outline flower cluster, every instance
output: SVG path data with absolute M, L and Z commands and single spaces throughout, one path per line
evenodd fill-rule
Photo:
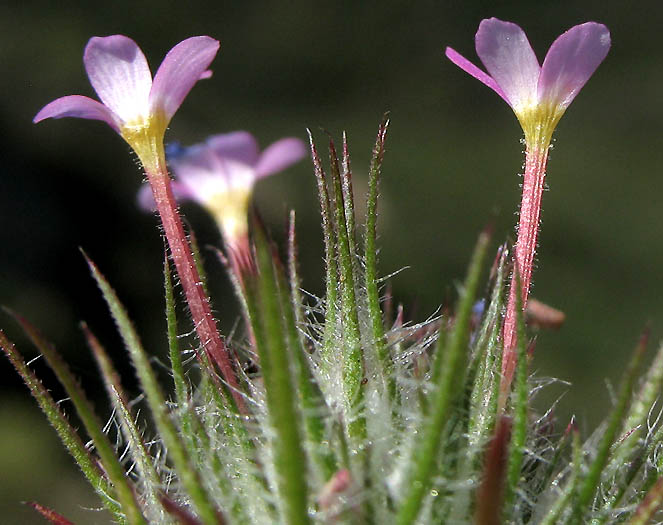
M 593 21 L 573 27 L 554 41 L 541 67 L 521 27 L 493 18 L 480 22 L 475 46 L 485 72 L 448 47 L 445 54 L 453 63 L 494 90 L 513 109 L 525 133 L 526 155 L 517 242 L 513 250 L 499 249 L 485 297 L 480 299 L 482 273 L 492 245 L 488 230 L 480 234 L 453 315 L 446 310 L 441 321 L 409 326 L 380 297 L 376 241 L 378 191 L 389 121 L 386 117 L 379 129 L 369 169 L 364 229 L 357 226 L 349 148 L 345 134 L 340 155 L 330 139 L 328 170 L 310 133 L 310 150 L 317 184 L 325 249 L 326 293 L 321 300 L 301 293 L 293 210 L 290 216 L 286 265 L 256 215 L 249 229 L 248 208 L 254 183 L 303 159 L 307 149 L 298 138 L 283 138 L 260 152 L 256 139 L 246 131 L 219 134 L 191 147 L 162 144 L 167 126 L 197 80 L 211 76 L 208 68 L 220 44 L 205 35 L 184 40 L 169 52 L 153 78 L 139 46 L 126 36 L 95 37 L 87 44 L 83 62 L 101 102 L 75 94 L 52 101 L 36 115 L 35 123 L 48 118 L 74 117 L 104 121 L 130 144 L 140 158 L 148 182 L 137 194 L 141 207 L 158 212 L 198 340 L 194 345 L 197 362 L 183 360 L 171 262 L 166 260 L 164 282 L 172 395 L 164 396 L 149 356 L 117 295 L 93 261 L 87 260 L 133 363 L 157 437 L 148 443 L 113 365 L 89 327 L 82 329 L 99 366 L 118 424 L 102 426 L 75 379 L 56 352 L 23 317 L 13 315 L 43 355 L 64 388 L 93 446 L 85 445 L 56 402 L 1 330 L 0 347 L 21 375 L 116 523 L 264 524 L 413 523 L 531 523 L 648 522 L 663 502 L 663 423 L 650 420 L 663 384 L 663 346 L 636 393 L 638 369 L 648 341 L 644 335 L 638 343 L 609 419 L 585 444 L 573 424 L 557 439 L 547 415 L 534 423 L 529 408 L 531 393 L 523 310 L 528 304 L 549 145 L 559 119 L 608 53 L 611 37 L 606 27 Z M 230 349 L 218 330 L 193 246 L 183 227 L 177 202 L 193 200 L 210 212 L 222 234 L 230 267 L 247 326 L 244 337 L 233 337 Z M 564 315 L 531 299 L 529 311 L 541 323 L 560 324 Z M 51 523 L 70 523 L 55 511 L 33 504 Z

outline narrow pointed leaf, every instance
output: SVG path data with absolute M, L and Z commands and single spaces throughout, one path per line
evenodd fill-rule
M 328 445 L 323 445 L 326 441 L 325 434 L 325 423 L 323 417 L 328 415 L 329 411 L 318 385 L 312 373 L 303 343 L 297 328 L 294 312 L 300 307 L 296 297 L 298 291 L 291 289 L 289 294 L 284 271 L 277 257 L 274 253 L 272 257 L 275 272 L 286 338 L 295 372 L 295 379 L 297 387 L 299 410 L 304 420 L 304 429 L 308 445 L 313 462 L 323 481 L 330 479 L 338 467 L 335 459 Z M 290 224 L 290 238 L 294 240 L 294 222 Z M 297 266 L 290 260 L 291 266 Z M 296 276 L 292 285 L 296 285 Z M 294 220 L 293 213 L 290 221 Z M 295 250 L 293 245 L 290 250 Z
M 108 394 L 119 417 L 121 429 L 129 448 L 131 456 L 137 467 L 140 479 L 144 485 L 143 497 L 153 506 L 158 508 L 159 504 L 156 492 L 162 483 L 154 464 L 154 460 L 148 452 L 141 434 L 134 421 L 134 416 L 129 406 L 128 400 L 121 385 L 119 377 L 102 345 L 86 324 L 82 324 L 82 329 L 100 370 Z
M 33 508 L 38 512 L 53 525 L 74 525 L 73 523 L 56 512 L 55 511 L 36 502 L 27 502 L 27 504 Z
M 379 190 L 379 183 L 384 156 L 386 135 L 389 124 L 388 114 L 385 114 L 379 128 L 373 152 L 369 170 L 365 233 L 364 246 L 365 268 L 365 283 L 369 318 L 372 334 L 372 339 L 375 346 L 383 382 L 386 386 L 391 401 L 395 399 L 396 388 L 391 357 L 385 339 L 383 315 L 380 306 L 380 301 L 377 280 L 377 210 Z
M 133 493 L 124 469 L 118 459 L 115 451 L 103 429 L 102 425 L 86 395 L 78 382 L 53 346 L 43 338 L 41 334 L 25 319 L 10 311 L 13 317 L 21 326 L 32 342 L 44 356 L 68 395 L 77 412 L 101 459 L 104 469 L 115 489 L 120 504 L 129 521 L 138 524 L 146 523 Z
M 301 279 L 299 273 L 297 240 L 295 222 L 296 215 L 294 209 L 290 211 L 288 230 L 288 271 L 289 277 L 290 299 L 294 316 L 296 328 L 303 328 L 306 323 L 306 318 L 304 312 L 304 303 L 301 291 Z M 299 338 L 303 349 L 305 344 L 301 335 Z
M 34 373 L 28 366 L 13 345 L 0 329 L 0 346 L 25 383 L 68 451 L 72 456 L 91 485 L 99 495 L 106 508 L 119 520 L 123 520 L 124 516 L 121 509 L 116 500 L 115 490 L 101 471 L 76 431 L 71 425 L 48 391 Z
M 340 175 L 345 216 L 345 220 L 349 249 L 353 265 L 356 266 L 357 259 L 358 255 L 356 239 L 355 209 L 354 204 L 354 198 L 352 180 L 352 171 L 346 132 L 343 132 L 342 141 L 343 139 Z
M 169 263 L 167 258 L 164 259 L 164 279 L 165 307 L 167 327 L 169 353 L 171 368 L 175 389 L 175 395 L 178 406 L 180 409 L 180 418 L 183 432 L 186 436 L 190 427 L 190 416 L 187 408 L 190 402 L 188 388 L 182 360 L 181 352 L 178 337 L 178 330 L 176 308 L 173 285 Z
M 575 502 L 573 513 L 575 520 L 580 521 L 586 510 L 599 485 L 601 474 L 609 458 L 610 451 L 615 441 L 619 429 L 623 423 L 623 419 L 631 399 L 633 387 L 646 347 L 647 339 L 644 334 L 635 349 L 623 378 L 616 404 L 608 420 L 607 426 L 598 445 L 596 454 L 584 479 L 580 483 L 578 497 Z
M 338 280 L 338 265 L 336 253 L 336 235 L 331 217 L 331 207 L 325 171 L 324 170 L 310 131 L 307 129 L 317 185 L 320 205 L 325 251 L 326 274 L 325 315 L 325 321 L 322 348 L 321 366 L 327 370 L 334 357 L 334 334 L 336 327 L 338 315 L 337 310 Z
M 661 345 L 652 363 L 649 368 L 644 381 L 633 401 L 621 431 L 623 435 L 629 435 L 620 445 L 617 457 L 622 457 L 629 454 L 642 436 L 643 432 L 646 427 L 646 421 L 652 406 L 653 406 L 660 395 L 663 385 L 663 345 Z
M 297 412 L 295 395 L 290 358 L 286 344 L 286 335 L 283 330 L 282 315 L 278 297 L 278 288 L 272 262 L 272 255 L 263 228 L 258 222 L 254 220 L 254 232 L 259 272 L 258 289 L 257 293 L 262 330 L 256 336 L 266 394 L 269 420 L 274 432 L 273 443 L 274 466 L 276 473 L 283 517 L 283 522 L 292 525 L 306 525 L 310 523 L 308 511 L 308 493 L 306 457 L 302 447 L 301 430 L 301 414 Z
M 583 453 L 578 431 L 573 427 L 572 432 L 573 460 L 571 467 L 571 473 L 562 490 L 553 504 L 540 523 L 540 525 L 553 525 L 559 523 L 559 519 L 562 514 L 577 497 L 578 490 L 578 486 L 580 482 L 580 477 L 583 465 Z
M 348 418 L 347 429 L 350 440 L 357 449 L 362 446 L 366 435 L 366 421 L 363 412 L 364 391 L 363 387 L 364 371 L 364 359 L 361 342 L 361 337 L 357 307 L 355 269 L 352 261 L 355 254 L 350 251 L 349 233 L 338 157 L 332 140 L 330 138 L 329 145 L 331 179 L 334 190 L 334 220 L 338 237 L 337 250 L 339 266 L 341 301 L 341 315 L 343 326 L 343 387 L 346 398 L 346 406 L 345 413 Z
M 482 270 L 490 239 L 489 233 L 485 231 L 480 234 L 466 277 L 463 294 L 459 300 L 455 325 L 445 344 L 439 384 L 435 385 L 428 417 L 423 421 L 420 435 L 419 446 L 414 446 L 412 454 L 412 470 L 408 487 L 397 513 L 396 521 L 397 525 L 409 525 L 414 523 L 422 507 L 424 497 L 429 492 L 433 478 L 437 475 L 436 468 L 439 463 L 438 456 L 443 447 L 442 439 L 445 427 L 450 420 L 453 404 L 463 383 L 464 369 L 467 363 L 465 359 L 469 337 L 470 318 L 478 287 Z
M 160 435 L 172 460 L 183 487 L 187 492 L 203 523 L 207 525 L 215 525 L 217 519 L 216 510 L 201 482 L 196 471 L 192 466 L 187 452 L 168 413 L 166 401 L 149 362 L 149 358 L 142 346 L 139 338 L 124 308 L 113 290 L 92 261 L 86 257 L 90 270 L 102 293 L 127 348 Z

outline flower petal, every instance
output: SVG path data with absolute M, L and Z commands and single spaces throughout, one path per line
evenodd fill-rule
M 218 51 L 220 42 L 210 37 L 204 36 L 199 36 L 186 39 L 171 49 L 164 59 L 155 76 L 152 90 L 149 96 L 151 111 L 161 110 L 165 113 L 166 121 L 170 120 L 181 104 L 188 93 L 199 79 L 208 77 L 207 69 Z
M 168 162 L 185 197 L 204 205 L 215 194 L 226 192 L 229 186 L 226 173 L 222 166 L 219 166 L 219 160 L 211 149 L 204 143 L 180 149 L 175 155 L 168 157 Z
M 206 144 L 218 157 L 231 159 L 253 166 L 257 163 L 259 154 L 258 145 L 254 137 L 249 133 L 245 131 L 237 131 L 235 132 L 215 135 L 208 138 Z
M 144 55 L 136 43 L 128 37 L 121 35 L 115 35 L 107 37 L 92 37 L 86 47 L 84 54 L 84 61 L 87 73 L 91 83 L 102 102 L 121 119 L 124 123 L 147 117 L 149 111 L 148 100 L 152 82 L 150 70 Z
M 518 113 L 521 108 L 537 104 L 537 86 L 540 70 L 539 63 L 523 30 L 516 24 L 492 18 L 481 22 L 475 38 L 476 49 L 477 53 L 488 72 L 501 89 L 512 108 Z
M 263 151 L 255 168 L 257 177 L 262 177 L 279 172 L 302 159 L 307 153 L 307 149 L 302 140 L 295 138 L 284 138 L 272 144 Z
M 509 101 L 502 90 L 492 77 L 483 71 L 474 64 L 461 55 L 453 49 L 448 46 L 445 51 L 445 54 L 449 60 L 466 72 L 492 89 L 509 104 Z
M 606 56 L 609 50 L 611 42 L 609 30 L 603 24 L 590 22 L 575 26 L 558 37 L 549 49 L 543 64 L 538 85 L 538 97 L 541 102 L 549 101 L 565 108 L 569 105 Z
M 42 108 L 33 119 L 33 123 L 37 123 L 45 119 L 50 118 L 57 119 L 67 117 L 90 119 L 103 121 L 110 125 L 115 131 L 119 132 L 120 121 L 116 115 L 109 109 L 99 102 L 88 97 L 79 95 L 72 95 L 59 98 L 51 102 Z

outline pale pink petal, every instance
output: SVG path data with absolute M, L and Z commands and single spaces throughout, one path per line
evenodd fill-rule
M 184 148 L 182 153 L 169 158 L 169 164 L 176 179 L 185 196 L 197 202 L 204 204 L 217 193 L 227 191 L 228 187 L 227 175 L 223 167 L 219 165 L 220 161 L 209 147 L 205 143 Z
M 166 119 L 170 120 L 196 82 L 203 76 L 207 78 L 207 69 L 214 58 L 219 48 L 219 41 L 206 36 L 199 36 L 184 40 L 171 49 L 164 59 L 155 76 L 153 86 L 149 98 L 152 111 L 160 110 L 164 112 Z
M 180 172 L 191 170 L 195 172 L 204 172 L 208 173 L 214 171 L 216 159 L 212 151 L 204 144 L 198 144 L 181 149 L 183 150 L 174 155 L 167 155 L 167 159 L 171 167 L 179 177 Z
M 184 197 L 203 205 L 207 204 L 211 200 L 220 194 L 224 194 L 228 192 L 230 188 L 229 182 L 223 173 L 207 171 L 196 166 L 187 164 L 183 164 L 173 169 L 182 192 L 181 193 Z
M 284 138 L 272 144 L 263 151 L 255 168 L 256 176 L 261 177 L 273 174 L 279 172 L 302 159 L 307 155 L 307 148 L 302 140 L 295 138 Z
M 103 121 L 110 125 L 114 130 L 119 132 L 120 121 L 108 108 L 99 102 L 88 97 L 77 95 L 72 95 L 59 98 L 44 106 L 33 119 L 33 123 L 37 123 L 45 119 L 50 118 L 57 119 L 67 117 L 90 119 Z
M 543 64 L 538 85 L 538 97 L 540 102 L 549 101 L 565 108 L 569 105 L 606 56 L 609 50 L 611 42 L 609 30 L 604 25 L 593 22 L 589 22 L 574 27 L 557 38 L 549 50 Z
M 461 55 L 453 49 L 448 46 L 445 51 L 445 54 L 449 60 L 466 72 L 492 89 L 509 104 L 509 101 L 502 90 L 493 78 L 479 68 L 474 64 Z
M 144 55 L 135 42 L 126 36 L 119 35 L 104 37 L 92 37 L 86 47 L 84 54 L 85 67 L 90 81 L 102 102 L 124 122 L 128 122 L 147 116 L 149 111 L 148 100 L 152 82 L 150 70 Z
M 245 131 L 237 131 L 235 132 L 215 135 L 208 138 L 206 144 L 218 157 L 231 159 L 253 166 L 257 163 L 259 155 L 258 145 L 254 137 L 249 133 Z
M 540 69 L 538 61 L 524 32 L 519 26 L 513 23 L 491 18 L 481 22 L 475 38 L 476 49 L 477 53 L 488 72 L 501 89 L 509 103 L 516 110 L 520 107 L 535 104 L 537 100 L 537 85 Z

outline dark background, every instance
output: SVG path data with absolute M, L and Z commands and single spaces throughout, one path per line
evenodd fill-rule
M 161 276 L 162 244 L 155 218 L 137 211 L 134 198 L 142 177 L 127 146 L 103 123 L 70 119 L 30 124 L 39 108 L 56 97 L 76 93 L 94 96 L 83 70 L 82 53 L 89 36 L 121 33 L 139 42 L 154 71 L 169 48 L 189 35 L 208 34 L 222 41 L 212 80 L 198 83 L 175 117 L 166 138 L 193 144 L 214 133 L 243 129 L 253 132 L 263 146 L 288 134 L 305 138 L 305 127 L 349 134 L 358 198 L 365 194 L 365 174 L 377 125 L 384 110 L 392 111 L 380 206 L 381 271 L 386 274 L 408 265 L 393 281 L 394 294 L 413 320 L 422 320 L 447 298 L 453 298 L 478 232 L 489 221 L 495 222 L 495 246 L 514 233 L 522 159 L 521 131 L 509 107 L 491 91 L 443 58 L 447 44 L 474 60 L 473 37 L 480 20 L 493 15 L 524 27 L 541 62 L 550 43 L 567 28 L 592 19 L 605 23 L 612 31 L 613 49 L 561 121 L 550 163 L 533 296 L 565 311 L 569 319 L 561 331 L 540 334 L 533 366 L 539 375 L 569 380 L 573 386 L 553 385 L 540 400 L 541 407 L 564 394 L 556 411 L 564 422 L 575 413 L 586 436 L 611 404 L 609 383 L 616 383 L 643 325 L 652 322 L 651 354 L 663 332 L 663 253 L 661 153 L 663 105 L 662 10 L 659 2 L 361 2 L 349 1 L 323 2 L 133 2 L 117 0 L 113 2 L 17 2 L 0 4 L 0 66 L 0 302 L 26 315 L 55 343 L 97 402 L 102 419 L 109 416 L 94 368 L 77 323 L 84 318 L 115 354 L 130 387 L 132 374 L 102 302 L 79 253 L 80 246 L 98 263 L 128 308 L 149 350 L 161 358 L 165 351 Z M 103 523 L 104 517 L 79 508 L 98 505 L 5 358 L 0 361 L 0 523 L 41 523 L 40 519 L 17 502 L 35 499 L 60 510 L 78 523 Z M 314 180 L 308 160 L 258 184 L 254 201 L 278 238 L 288 209 L 297 209 L 305 288 L 322 293 L 322 248 Z M 215 308 L 226 332 L 236 323 L 236 305 L 220 267 L 207 257 Z M 203 243 L 218 244 L 219 238 L 210 219 L 193 205 L 183 208 Z M 36 354 L 7 315 L 1 313 L 0 325 L 30 358 Z M 56 384 L 39 361 L 34 365 L 50 387 Z

